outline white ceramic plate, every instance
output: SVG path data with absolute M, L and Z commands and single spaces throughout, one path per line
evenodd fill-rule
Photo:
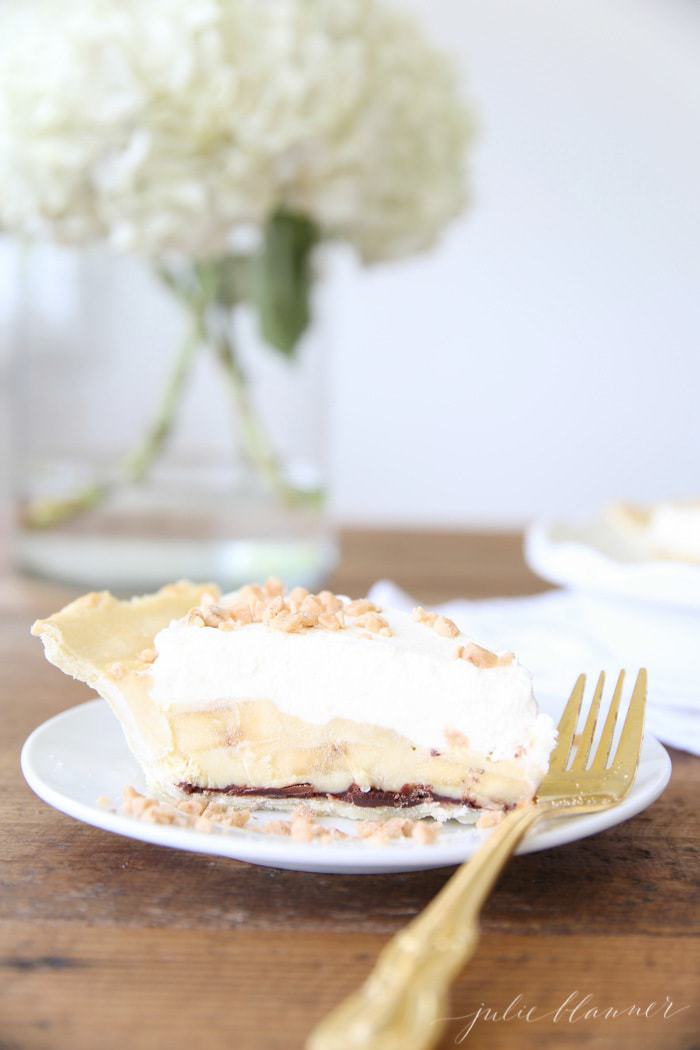
M 483 839 L 483 832 L 451 822 L 442 829 L 437 843 L 427 846 L 404 840 L 381 845 L 342 841 L 328 845 L 317 843 L 304 844 L 285 838 L 243 829 L 209 833 L 168 826 L 151 825 L 101 809 L 95 801 L 103 794 L 117 801 L 127 783 L 145 792 L 143 774 L 128 748 L 119 725 L 104 701 L 95 699 L 68 710 L 42 724 L 26 740 L 20 760 L 28 784 L 43 801 L 70 816 L 107 831 L 164 846 L 233 858 L 261 865 L 307 871 L 352 874 L 401 872 L 460 864 L 472 854 Z M 664 791 L 672 767 L 666 751 L 654 738 L 646 737 L 644 743 L 639 771 L 631 792 L 620 805 L 607 812 L 564 819 L 536 828 L 518 850 L 523 853 L 555 847 L 591 835 L 628 819 L 650 805 Z M 542 707 L 558 717 L 560 704 L 541 703 Z M 339 820 L 326 822 L 347 830 L 355 822 Z M 284 814 L 261 814 L 256 819 L 264 821 Z
M 622 542 L 620 537 L 601 519 L 583 524 L 543 521 L 534 521 L 526 532 L 524 549 L 527 563 L 538 576 L 552 583 L 636 600 L 640 599 L 683 607 L 700 608 L 700 566 L 667 560 L 651 560 L 630 544 Z

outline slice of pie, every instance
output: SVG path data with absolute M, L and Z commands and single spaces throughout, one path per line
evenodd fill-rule
M 695 500 L 662 502 L 649 506 L 624 503 L 614 504 L 606 510 L 605 519 L 614 532 L 628 544 L 632 553 L 638 558 L 654 558 L 700 564 L 700 499 Z
M 148 596 L 120 602 L 107 593 L 87 594 L 31 629 L 44 643 L 47 658 L 67 673 L 91 685 L 111 706 L 154 794 L 171 799 L 196 794 L 214 795 L 243 808 L 285 808 L 303 798 L 318 813 L 375 819 L 397 815 L 473 821 L 482 810 L 503 811 L 531 797 L 545 773 L 556 730 L 549 716 L 538 713 L 529 673 L 509 654 L 497 655 L 470 642 L 449 619 L 417 608 L 412 615 L 323 592 L 315 596 L 298 587 L 286 594 L 277 580 L 250 586 L 222 598 L 215 586 L 177 583 Z

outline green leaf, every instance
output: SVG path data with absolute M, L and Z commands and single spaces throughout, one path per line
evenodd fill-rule
M 253 302 L 257 312 L 262 335 L 268 344 L 288 357 L 292 357 L 299 341 L 310 321 L 311 253 L 319 238 L 318 226 L 306 217 L 281 210 L 272 215 L 265 227 L 261 246 L 255 260 L 253 279 Z

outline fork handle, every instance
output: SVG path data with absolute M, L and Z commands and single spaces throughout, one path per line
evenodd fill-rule
M 324 1018 L 309 1036 L 307 1050 L 426 1050 L 437 1043 L 447 1020 L 448 994 L 451 982 L 474 951 L 479 936 L 478 914 L 500 872 L 526 832 L 543 813 L 542 805 L 531 803 L 509 813 L 469 861 L 462 865 L 428 906 L 386 945 L 365 983 Z

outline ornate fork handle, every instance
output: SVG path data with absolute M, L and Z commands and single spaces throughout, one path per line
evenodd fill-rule
M 620 802 L 630 790 L 640 760 L 647 689 L 646 669 L 639 670 L 617 746 L 613 748 L 625 671 L 620 672 L 597 745 L 593 746 L 605 676 L 600 674 L 582 731 L 576 734 L 586 678 L 580 674 L 558 724 L 558 741 L 550 757 L 549 769 L 539 789 L 538 800 L 508 815 L 469 862 L 463 865 L 428 907 L 389 943 L 380 955 L 372 974 L 362 987 L 322 1021 L 308 1040 L 307 1050 L 425 1050 L 437 1043 L 447 1018 L 447 995 L 450 982 L 474 950 L 478 936 L 477 915 L 497 876 L 527 830 L 541 817 L 605 810 Z
M 371 974 L 362 986 L 327 1016 L 309 1037 L 306 1050 L 425 1050 L 437 1042 L 447 1020 L 449 987 L 453 979 L 475 950 L 479 932 L 477 917 L 483 903 L 500 872 L 526 832 L 550 807 L 532 803 L 507 815 L 469 862 L 453 876 L 425 910 L 390 941 L 382 951 Z

